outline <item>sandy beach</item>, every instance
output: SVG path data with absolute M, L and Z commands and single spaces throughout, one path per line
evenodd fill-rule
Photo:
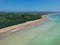
M 46 21 L 47 19 L 45 14 L 43 17 L 42 15 L 42 18 L 37 20 L 25 22 L 25 23 L 20 24 L 8 27 L 1 29 L 0 30 L 0 39 L 1 39 L 9 35 L 10 34 L 14 33 L 14 32 L 22 30 L 30 26 L 40 24 Z

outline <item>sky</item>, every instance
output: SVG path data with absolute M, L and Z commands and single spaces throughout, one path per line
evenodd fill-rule
M 23 11 L 21 12 L 29 11 L 33 11 L 33 12 L 37 11 L 41 12 L 40 11 L 46 12 L 44 11 L 60 11 L 60 0 L 0 0 L 0 13 L 1 11 L 12 12 L 18 12 Z

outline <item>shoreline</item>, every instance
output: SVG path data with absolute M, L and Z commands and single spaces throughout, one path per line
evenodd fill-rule
M 22 30 L 30 26 L 43 23 L 44 22 L 47 20 L 46 15 L 43 15 L 41 19 L 38 19 L 33 21 L 29 21 L 21 24 L 15 25 L 1 29 L 0 30 L 0 39 L 2 39 L 10 34 L 11 34 L 18 31 Z

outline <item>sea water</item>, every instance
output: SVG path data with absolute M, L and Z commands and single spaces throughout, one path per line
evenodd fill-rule
M 0 41 L 0 45 L 60 45 L 60 14 L 50 14 L 52 15 L 47 15 L 48 20 L 42 24 L 41 25 L 33 26 L 29 28 L 27 28 L 21 31 L 19 31 L 12 35 L 10 35 L 7 37 L 1 40 Z

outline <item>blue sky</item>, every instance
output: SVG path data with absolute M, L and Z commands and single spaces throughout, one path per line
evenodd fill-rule
M 60 11 L 60 0 L 0 0 L 0 11 L 15 12 L 20 11 Z

